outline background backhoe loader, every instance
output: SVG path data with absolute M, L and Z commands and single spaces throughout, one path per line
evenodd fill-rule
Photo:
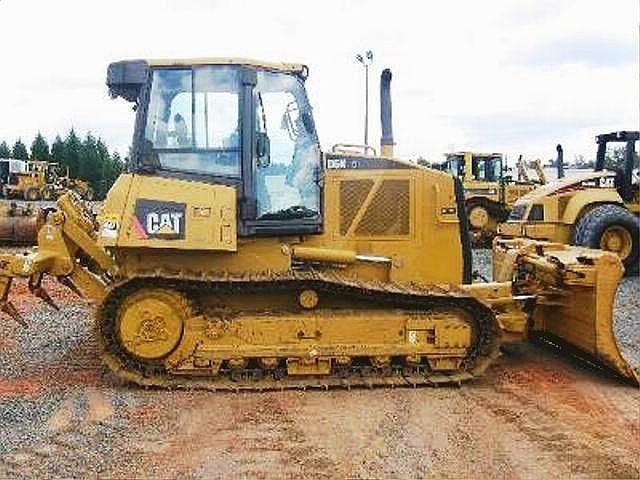
M 612 331 L 612 306 L 622 267 L 616 254 L 527 240 L 497 241 L 494 260 L 498 282 L 471 285 L 471 257 L 462 185 L 454 176 L 393 158 L 389 69 L 381 74 L 382 134 L 381 155 L 321 153 L 305 88 L 308 69 L 305 65 L 230 59 L 127 61 L 110 64 L 107 79 L 110 94 L 136 104 L 137 115 L 131 164 L 111 189 L 96 220 L 75 193 L 64 194 L 38 234 L 38 249 L 26 255 L 0 255 L 0 307 L 17 321 L 24 321 L 11 302 L 10 287 L 15 277 L 26 277 L 32 293 L 50 303 L 41 279 L 48 274 L 96 303 L 96 331 L 106 365 L 119 377 L 143 385 L 221 389 L 247 389 L 459 383 L 481 375 L 498 354 L 501 343 L 523 341 L 530 332 L 549 333 L 564 340 L 627 381 L 637 384 L 635 373 L 620 355 Z

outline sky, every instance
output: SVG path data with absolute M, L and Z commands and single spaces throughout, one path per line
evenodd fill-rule
M 0 83 L 0 139 L 12 145 L 19 137 L 29 145 L 39 130 L 50 143 L 72 127 L 83 137 L 88 131 L 104 140 L 110 148 L 126 154 L 133 134 L 134 112 L 126 101 L 109 99 L 105 83 L 107 65 L 116 60 L 143 58 L 242 57 L 303 63 L 311 69 L 307 87 L 322 147 L 327 152 L 334 144 L 364 142 L 365 70 L 354 56 L 371 49 L 369 144 L 380 148 L 379 75 L 384 67 L 392 70 L 393 125 L 396 157 L 440 161 L 445 151 L 464 150 L 504 153 L 513 162 L 520 153 L 526 158 L 553 159 L 557 142 L 563 144 L 566 161 L 582 154 L 586 159 L 595 158 L 594 135 L 610 131 L 639 129 L 640 94 L 639 51 L 640 2 L 636 0 L 451 0 L 447 1 L 305 0 L 0 0 L 0 41 L 2 56 Z

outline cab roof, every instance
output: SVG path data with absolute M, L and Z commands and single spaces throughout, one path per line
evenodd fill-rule
M 459 156 L 463 156 L 466 154 L 470 154 L 474 156 L 485 157 L 489 157 L 502 156 L 502 153 L 489 153 L 481 152 L 463 151 L 459 151 L 457 152 L 451 152 L 443 154 L 446 156 L 450 156 L 454 155 Z
M 146 60 L 147 64 L 151 67 L 197 66 L 204 65 L 228 65 L 251 66 L 253 67 L 298 74 L 308 71 L 308 67 L 302 64 L 285 62 L 271 62 L 253 59 L 237 57 L 195 57 L 197 58 L 175 59 L 150 59 Z
M 279 72 L 295 74 L 304 81 L 308 75 L 308 67 L 302 64 L 292 63 L 277 63 L 241 58 L 228 58 L 209 57 L 205 58 L 171 59 L 152 59 L 148 60 L 136 59 L 114 62 L 109 65 L 107 72 L 107 85 L 112 98 L 121 97 L 131 102 L 136 102 L 142 86 L 146 80 L 150 68 L 175 67 L 185 67 L 211 65 L 231 65 L 244 66 L 269 70 Z

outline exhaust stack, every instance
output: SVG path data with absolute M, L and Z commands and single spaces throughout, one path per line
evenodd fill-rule
M 381 155 L 384 157 L 393 157 L 394 153 L 394 145 L 392 129 L 392 108 L 390 86 L 392 75 L 391 70 L 387 68 L 382 71 L 380 85 L 380 104 L 381 126 L 382 135 L 381 138 Z
M 557 152 L 557 159 L 556 163 L 557 171 L 557 178 L 559 179 L 564 178 L 565 174 L 564 173 L 563 150 L 562 147 L 559 143 L 556 148 Z

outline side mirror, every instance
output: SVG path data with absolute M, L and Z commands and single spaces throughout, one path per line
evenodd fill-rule
M 270 164 L 270 142 L 269 138 L 266 133 L 260 132 L 256 132 L 256 152 L 257 166 L 261 168 L 267 168 Z

